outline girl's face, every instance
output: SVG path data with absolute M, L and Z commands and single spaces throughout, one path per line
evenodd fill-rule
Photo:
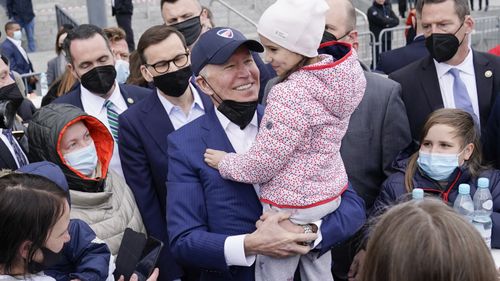
M 281 76 L 291 69 L 296 65 L 302 60 L 303 56 L 296 53 L 290 51 L 274 43 L 263 36 L 259 35 L 261 43 L 265 48 L 265 61 L 270 64 L 279 76 Z
M 70 236 L 68 230 L 70 219 L 70 209 L 69 205 L 66 200 L 64 203 L 64 210 L 62 215 L 55 224 L 49 233 L 46 241 L 44 247 L 55 253 L 59 253 L 62 249 L 64 244 L 70 240 Z M 43 253 L 39 248 L 35 253 L 33 260 L 40 263 L 43 262 Z
M 459 154 L 459 165 L 463 164 L 465 160 L 469 160 L 474 148 L 474 144 L 470 143 L 463 147 L 463 139 L 457 136 L 454 128 L 450 126 L 443 124 L 436 124 L 431 127 L 422 142 L 420 146 L 420 151 L 421 151 L 433 154 Z

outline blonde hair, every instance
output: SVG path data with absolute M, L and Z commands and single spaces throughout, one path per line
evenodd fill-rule
M 375 226 L 369 239 L 363 268 L 361 274 L 361 281 L 457 281 L 488 281 L 498 280 L 498 273 L 489 250 L 480 235 L 474 227 L 440 200 L 427 198 L 419 202 L 411 201 L 394 206 L 383 215 Z
M 461 148 L 463 149 L 467 144 L 471 143 L 475 146 L 466 166 L 472 177 L 478 177 L 480 173 L 485 167 L 482 166 L 482 157 L 480 141 L 480 133 L 471 115 L 463 110 L 457 109 L 451 109 L 439 109 L 431 113 L 428 117 L 422 129 L 420 136 L 420 143 L 422 143 L 431 128 L 435 125 L 441 124 L 451 126 L 454 130 L 455 136 L 459 138 L 461 142 Z M 418 150 L 410 158 L 405 173 L 405 187 L 407 192 L 411 192 L 413 188 L 413 178 L 416 172 L 418 164 L 416 163 L 419 155 Z

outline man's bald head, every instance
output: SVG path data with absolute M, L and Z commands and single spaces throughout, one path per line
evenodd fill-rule
M 356 25 L 356 13 L 355 8 L 351 0 L 326 0 L 326 1 L 330 8 L 326 15 L 326 27 L 325 31 L 330 33 L 334 35 L 339 41 L 346 42 L 352 44 L 355 49 L 358 45 Z

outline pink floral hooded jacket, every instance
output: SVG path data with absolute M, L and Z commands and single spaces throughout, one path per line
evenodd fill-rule
M 355 51 L 350 45 L 338 43 L 344 50 L 343 56 L 336 60 L 331 55 L 320 55 L 320 62 L 304 67 L 290 75 L 288 79 L 272 87 L 270 91 L 264 116 L 261 121 L 258 135 L 250 150 L 244 154 L 228 153 L 220 163 L 218 167 L 222 177 L 240 182 L 259 184 L 261 201 L 282 208 L 308 208 L 326 203 L 339 197 L 347 187 L 348 179 L 340 153 L 341 141 L 347 129 L 350 117 L 362 99 L 366 86 L 366 80 Z

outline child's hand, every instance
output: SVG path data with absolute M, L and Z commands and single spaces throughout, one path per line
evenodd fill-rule
M 213 168 L 218 169 L 218 165 L 222 160 L 227 153 L 223 151 L 211 149 L 207 149 L 204 155 L 204 160 L 209 166 Z

